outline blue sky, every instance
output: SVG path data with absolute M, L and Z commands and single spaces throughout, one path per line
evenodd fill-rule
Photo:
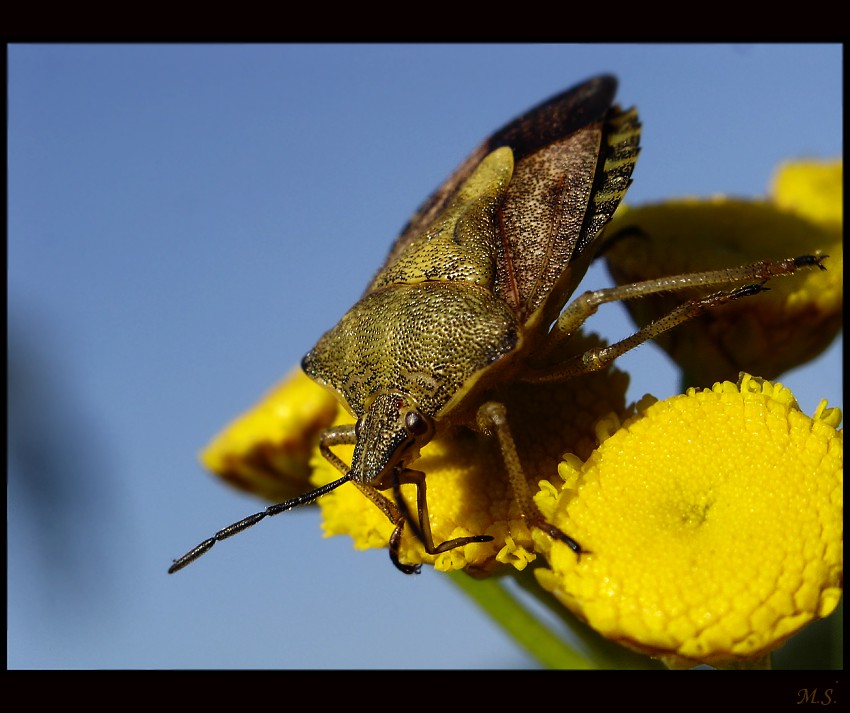
M 392 568 L 384 551 L 354 552 L 347 537 L 323 539 L 315 509 L 283 515 L 231 540 L 177 576 L 165 575 L 170 561 L 213 531 L 263 507 L 204 474 L 195 454 L 218 430 L 289 370 L 358 297 L 412 210 L 485 135 L 547 96 L 600 72 L 619 75 L 619 102 L 638 106 L 644 128 L 640 158 L 627 201 L 635 203 L 682 195 L 762 195 L 777 163 L 794 156 L 836 156 L 842 152 L 842 52 L 838 45 L 416 45 L 14 45 L 8 48 L 10 441 L 8 531 L 8 665 L 12 668 L 524 668 L 535 665 L 435 571 L 407 578 Z M 782 378 L 810 414 L 822 397 L 842 406 L 841 340 L 817 361 Z M 632 375 L 632 396 L 675 394 L 677 375 L 653 346 L 626 355 L 618 364 Z M 630 332 L 620 305 L 605 307 L 591 325 L 610 339 Z M 605 271 L 593 269 L 586 286 L 607 285 Z

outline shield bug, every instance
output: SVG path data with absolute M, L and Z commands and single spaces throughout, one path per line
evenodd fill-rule
M 600 246 L 602 232 L 627 190 L 638 153 L 640 126 L 635 109 L 622 110 L 613 103 L 617 80 L 601 75 L 558 95 L 514 120 L 485 140 L 421 206 L 393 244 L 387 258 L 360 299 L 306 355 L 301 366 L 308 376 L 331 391 L 355 420 L 354 424 L 325 428 L 318 438 L 321 454 L 342 474 L 336 481 L 271 507 L 224 528 L 175 561 L 168 572 L 180 570 L 216 544 L 268 517 L 310 502 L 349 482 L 380 509 L 394 526 L 389 542 L 391 561 L 406 574 L 419 568 L 400 561 L 399 548 L 403 530 L 408 525 L 430 555 L 493 538 L 487 534 L 433 541 L 426 492 L 426 474 L 414 468 L 421 448 L 445 429 L 472 429 L 497 438 L 513 494 L 527 523 L 582 554 L 581 545 L 545 519 L 533 501 L 513 437 L 507 408 L 492 395 L 499 386 L 516 381 L 545 383 L 601 370 L 626 351 L 709 308 L 759 292 L 765 279 L 819 264 L 823 258 L 812 256 L 678 276 L 587 292 L 565 307 Z M 690 287 L 744 286 L 694 299 L 622 341 L 592 349 L 565 361 L 556 359 L 560 346 L 604 303 Z M 416 514 L 410 512 L 399 492 L 403 483 L 416 486 Z M 343 462 L 331 449 L 342 444 L 355 446 L 350 464 Z

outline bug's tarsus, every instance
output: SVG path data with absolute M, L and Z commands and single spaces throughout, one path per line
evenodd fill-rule
M 545 530 L 549 536 L 567 545 L 576 555 L 587 554 L 588 552 L 575 540 L 555 526 L 550 525 Z
M 828 269 L 822 264 L 823 260 L 829 257 L 828 255 L 806 255 L 795 258 L 793 261 L 796 267 L 806 267 L 817 266 L 821 271 L 825 271 Z
M 346 473 L 343 477 L 292 499 L 269 506 L 264 510 L 253 514 L 220 530 L 181 557 L 175 560 L 168 570 L 168 574 L 173 574 L 190 564 L 211 549 L 216 542 L 224 540 L 235 535 L 256 524 L 267 517 L 273 516 L 302 505 L 310 503 L 346 482 L 350 481 L 350 474 Z
M 765 286 L 765 283 L 759 283 L 757 284 L 746 285 L 729 292 L 728 297 L 730 300 L 753 296 L 760 293 L 770 291 L 770 288 Z
M 390 559 L 396 568 L 405 574 L 419 574 L 421 570 L 421 565 L 417 564 L 413 565 L 405 564 L 401 562 L 399 552 L 404 524 L 404 519 L 394 529 L 389 541 L 389 545 Z
M 575 554 L 577 558 L 577 561 L 581 561 L 582 555 L 588 555 L 593 553 L 581 545 L 575 540 L 558 528 L 548 523 L 550 529 L 546 530 L 547 534 L 553 539 L 561 542 L 567 545 Z

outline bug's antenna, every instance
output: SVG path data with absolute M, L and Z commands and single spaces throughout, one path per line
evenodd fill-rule
M 208 551 L 217 542 L 228 538 L 256 524 L 266 517 L 275 515 L 305 504 L 308 504 L 350 480 L 350 472 L 339 479 L 287 501 L 271 505 L 264 510 L 247 517 L 220 530 L 178 559 L 176 559 L 168 570 L 168 574 L 172 574 L 182 569 Z

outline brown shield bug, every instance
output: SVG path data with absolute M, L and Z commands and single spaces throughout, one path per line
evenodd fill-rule
M 408 524 L 430 555 L 493 538 L 487 535 L 460 537 L 436 544 L 432 538 L 426 493 L 426 474 L 414 468 L 420 449 L 444 428 L 469 428 L 493 435 L 498 441 L 512 489 L 525 521 L 582 554 L 581 545 L 546 520 L 533 502 L 511 432 L 510 416 L 503 404 L 490 398 L 493 387 L 513 381 L 546 382 L 574 377 L 604 368 L 623 353 L 707 309 L 761 291 L 764 280 L 810 266 L 821 267 L 822 257 L 810 256 L 666 278 L 586 292 L 565 307 L 598 250 L 602 231 L 627 191 L 639 149 L 640 126 L 635 109 L 623 111 L 613 104 L 617 80 L 601 75 L 556 96 L 515 119 L 482 143 L 418 210 L 391 247 L 389 255 L 360 300 L 319 341 L 302 360 L 303 370 L 315 381 L 333 391 L 356 423 L 325 429 L 318 440 L 321 452 L 343 475 L 331 483 L 261 511 L 223 529 L 175 561 L 168 572 L 180 570 L 221 541 L 268 517 L 310 502 L 345 483 L 353 483 L 395 526 L 388 546 L 393 563 L 406 574 L 419 568 L 400 561 L 398 552 L 403 529 Z M 548 358 L 604 303 L 689 287 L 744 286 L 689 300 L 670 314 L 621 341 L 560 362 Z M 417 513 L 410 513 L 399 493 L 402 483 L 417 486 Z M 330 449 L 337 444 L 355 445 L 351 465 L 345 463 Z

